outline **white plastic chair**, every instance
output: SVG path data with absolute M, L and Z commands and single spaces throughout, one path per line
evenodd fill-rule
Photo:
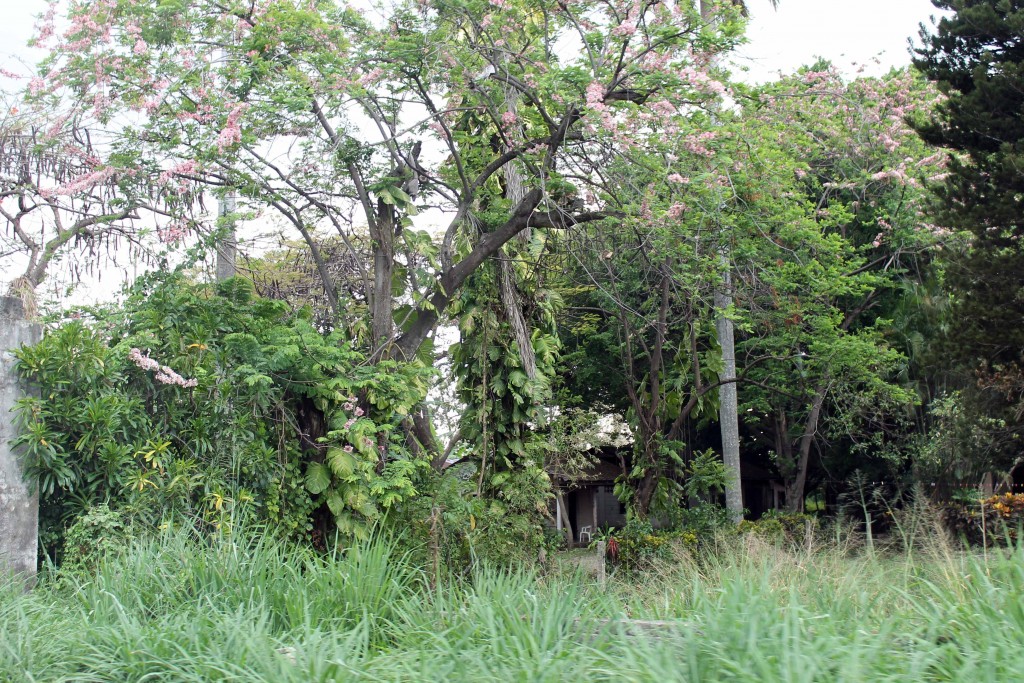
M 592 541 L 592 528 L 589 524 L 581 527 L 579 531 L 579 542 L 582 543 L 584 542 L 584 535 L 588 543 Z

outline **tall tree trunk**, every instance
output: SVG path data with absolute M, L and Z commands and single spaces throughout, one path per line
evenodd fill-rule
M 233 188 L 227 190 L 223 198 L 218 201 L 218 217 L 224 220 L 228 225 L 219 227 L 224 231 L 223 236 L 218 240 L 216 250 L 217 254 L 215 270 L 215 277 L 217 281 L 222 281 L 237 275 L 236 260 L 237 252 L 236 229 L 233 215 L 236 209 L 236 193 Z M 227 48 L 218 51 L 221 59 L 227 59 Z
M 738 393 L 735 381 L 723 383 L 719 388 L 719 417 L 724 463 L 728 469 L 726 487 L 726 508 L 732 521 L 738 524 L 743 518 L 742 480 L 739 448 Z M 719 380 L 736 380 L 734 329 L 733 322 L 722 313 L 732 303 L 730 263 L 724 250 L 721 256 L 724 268 L 724 280 L 714 293 L 714 303 L 718 314 L 716 318 L 716 330 L 722 354 L 723 370 Z M 713 15 L 713 3 L 708 0 L 698 0 L 698 7 L 703 20 L 710 21 Z M 746 6 L 741 0 L 733 0 L 733 4 L 742 5 L 745 14 Z M 777 0 L 772 0 L 773 6 Z
M 569 543 L 570 545 L 575 539 L 574 531 L 569 518 L 569 513 L 564 494 L 561 489 L 557 489 L 555 493 L 558 502 L 557 509 L 561 516 L 563 527 L 567 535 Z
M 652 466 L 645 472 L 636 489 L 636 495 L 634 505 L 635 512 L 640 519 L 647 519 L 650 513 L 654 495 L 657 489 L 658 479 L 658 474 L 655 468 Z
M 803 432 L 798 443 L 796 467 L 792 481 L 787 483 L 787 509 L 792 512 L 802 512 L 804 508 L 804 499 L 810 451 L 818 428 L 818 424 L 828 388 L 828 380 L 827 378 L 817 387 Z
M 516 284 L 516 278 L 512 262 L 508 259 L 508 246 L 502 249 L 498 262 L 500 297 L 515 338 L 524 371 L 531 380 L 536 378 L 536 360 L 529 327 L 525 318 L 521 301 Z M 526 195 L 525 182 L 517 162 L 512 161 L 503 168 L 506 185 L 506 196 L 515 207 Z M 506 111 L 516 115 L 519 97 L 517 92 L 509 86 L 504 103 Z M 515 237 L 522 245 L 529 241 L 530 228 L 527 228 Z
M 716 322 L 716 329 L 722 355 L 723 368 L 719 379 L 724 382 L 719 388 L 719 418 L 724 462 L 727 468 L 726 497 L 726 506 L 731 520 L 738 524 L 743 518 L 743 506 L 739 441 L 738 406 L 736 375 L 735 348 L 733 322 L 724 313 L 732 302 L 730 290 L 731 282 L 730 271 L 726 269 L 723 282 L 714 294 L 714 302 L 717 313 Z M 727 257 L 723 254 L 722 259 L 728 268 Z
M 236 198 L 233 190 L 229 190 L 218 203 L 218 215 L 228 224 L 220 229 L 224 231 L 223 236 L 217 242 L 216 251 L 217 255 L 215 276 L 217 281 L 225 280 L 237 274 L 236 262 L 237 246 L 235 224 L 233 216 L 236 209 Z
M 371 225 L 371 238 L 374 242 L 374 277 L 371 318 L 371 332 L 373 348 L 372 360 L 376 361 L 390 356 L 390 345 L 394 337 L 393 298 L 394 250 L 395 225 L 397 218 L 393 207 L 378 198 L 376 215 L 376 219 Z

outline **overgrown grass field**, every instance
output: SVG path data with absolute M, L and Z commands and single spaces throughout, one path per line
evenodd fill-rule
M 603 588 L 582 574 L 484 571 L 435 586 L 394 541 L 382 537 L 329 558 L 248 533 L 203 540 L 169 532 L 105 563 L 93 578 L 45 574 L 30 594 L 8 584 L 0 596 L 0 680 L 7 681 L 675 681 L 1017 681 L 1024 670 L 1024 549 L 967 554 L 936 540 L 907 554 L 855 551 L 835 547 L 785 548 L 748 535 L 688 555 L 639 579 L 613 575 Z M 630 625 L 629 619 L 668 621 L 644 635 Z

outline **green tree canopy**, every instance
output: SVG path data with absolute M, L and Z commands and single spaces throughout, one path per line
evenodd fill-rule
M 999 445 L 993 446 L 985 465 L 1008 468 L 1018 456 L 1024 391 L 1024 252 L 1021 245 L 1024 228 L 1024 114 L 1024 4 L 1016 0 L 935 0 L 934 5 L 953 14 L 941 19 L 932 32 L 923 29 L 915 63 L 946 97 L 930 120 L 917 122 L 918 133 L 929 143 L 951 149 L 947 178 L 935 188 L 940 204 L 939 222 L 946 227 L 971 233 L 969 249 L 951 263 L 947 280 L 954 293 L 952 323 L 943 344 L 942 358 L 958 371 L 970 412 L 989 421 L 986 429 Z

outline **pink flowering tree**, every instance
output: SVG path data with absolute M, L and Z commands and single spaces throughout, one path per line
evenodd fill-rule
M 788 175 L 788 203 L 802 206 L 803 219 L 765 224 L 758 257 L 737 262 L 736 294 L 758 327 L 741 336 L 741 357 L 771 359 L 757 364 L 741 394 L 752 448 L 770 450 L 786 484 L 786 503 L 790 510 L 801 511 L 808 485 L 824 467 L 841 478 L 857 467 L 872 469 L 881 475 L 903 465 L 910 423 L 906 420 L 918 399 L 914 385 L 904 380 L 921 370 L 913 365 L 923 337 L 913 326 L 915 299 L 923 310 L 934 293 L 938 272 L 934 261 L 957 237 L 930 224 L 926 184 L 943 176 L 944 155 L 924 145 L 912 132 L 907 119 L 927 113 L 939 96 L 912 70 L 896 71 L 882 78 L 858 78 L 847 82 L 826 64 L 805 69 L 777 83 L 749 92 L 745 110 L 747 138 Z
M 161 243 L 175 242 L 189 225 L 194 192 L 184 189 L 171 195 L 155 190 L 149 180 L 123 161 L 105 141 L 105 132 L 78 109 L 55 98 L 42 98 L 31 103 L 9 95 L 0 100 L 0 254 L 10 291 L 34 302 L 35 289 L 55 271 L 72 281 L 84 275 L 95 275 L 101 267 L 119 260 L 148 260 L 160 249 Z M 30 98 L 39 95 L 43 87 L 41 79 L 33 78 L 28 87 Z
M 400 5 L 384 16 L 322 2 L 163 3 L 105 0 L 68 3 L 68 27 L 42 23 L 37 42 L 53 50 L 36 90 L 45 94 L 70 88 L 99 120 L 120 120 L 124 126 L 124 154 L 133 154 L 140 169 L 156 164 L 164 183 L 199 179 L 211 187 L 232 188 L 258 208 L 273 208 L 294 226 L 316 256 L 318 228 L 329 227 L 345 236 L 365 228 L 374 242 L 373 264 L 366 264 L 363 301 L 370 309 L 374 346 L 410 357 L 432 330 L 449 299 L 468 274 L 512 236 L 528 228 L 558 228 L 605 217 L 608 207 L 597 201 L 570 213 L 560 209 L 552 186 L 565 193 L 565 172 L 591 157 L 595 140 L 621 147 L 641 145 L 665 132 L 664 126 L 716 96 L 723 88 L 706 70 L 711 57 L 737 40 L 739 24 L 724 22 L 711 29 L 692 8 L 648 3 L 479 2 Z M 438 208 L 446 229 L 430 273 L 403 273 L 395 262 L 427 222 L 413 220 L 417 208 Z M 396 277 L 417 304 L 402 331 L 395 327 L 393 291 Z M 514 205 L 504 196 L 502 170 L 519 165 L 529 187 Z M 324 284 L 340 318 L 342 311 L 325 268 Z M 523 104 L 515 113 L 502 106 L 512 90 Z
M 932 105 L 936 95 L 911 73 L 847 82 L 826 66 L 754 90 L 732 87 L 739 107 L 684 121 L 659 145 L 607 152 L 607 163 L 588 172 L 594 193 L 621 201 L 623 218 L 616 227 L 587 230 L 569 247 L 580 261 L 570 271 L 572 290 L 563 340 L 571 348 L 569 388 L 589 402 L 614 406 L 626 415 L 636 439 L 631 471 L 618 492 L 641 514 L 677 509 L 700 424 L 718 418 L 718 387 L 723 386 L 721 349 L 713 321 L 719 313 L 714 294 L 725 290 L 734 300 L 724 313 L 735 321 L 739 346 L 736 381 L 741 398 L 744 449 L 765 454 L 770 450 L 788 486 L 787 502 L 798 510 L 817 456 L 828 452 L 831 439 L 848 455 L 895 454 L 901 419 L 914 398 L 898 380 L 909 346 L 889 329 L 885 320 L 907 291 L 930 279 L 930 262 L 946 237 L 929 226 L 924 182 L 942 173 L 941 159 L 917 140 L 904 119 Z
M 599 192 L 600 170 L 611 159 L 661 148 L 667 136 L 681 135 L 697 153 L 707 141 L 696 126 L 725 89 L 713 70 L 714 57 L 737 43 L 742 28 L 738 8 L 726 1 L 714 21 L 703 19 L 697 6 L 629 1 L 475 0 L 456 2 L 407 2 L 366 13 L 347 5 L 289 0 L 165 2 L 147 0 L 67 2 L 67 25 L 43 23 L 38 40 L 53 51 L 43 70 L 40 93 L 74 92 L 97 119 L 120 122 L 124 134 L 120 151 L 159 183 L 200 182 L 212 192 L 236 192 L 242 205 L 281 216 L 300 236 L 317 268 L 336 325 L 348 328 L 374 359 L 394 358 L 433 364 L 430 340 L 454 297 L 472 275 L 516 236 L 574 229 L 643 209 L 610 186 Z M 326 230 L 348 247 L 359 285 L 340 292 L 320 248 Z M 415 425 L 415 441 L 436 454 L 428 422 Z M 369 243 L 369 259 L 359 248 Z M 425 420 L 423 410 L 409 420 Z

